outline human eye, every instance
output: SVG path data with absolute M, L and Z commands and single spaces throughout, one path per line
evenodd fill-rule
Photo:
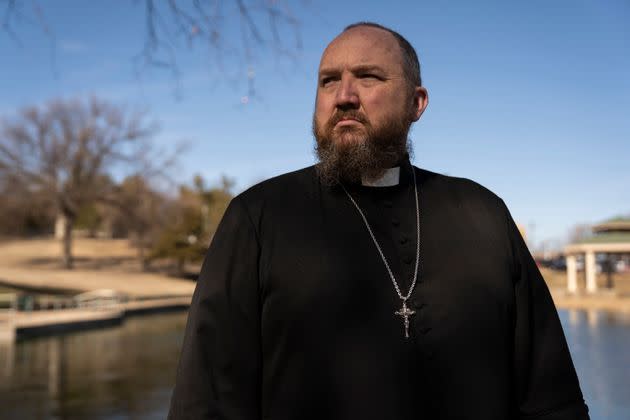
M 332 76 L 324 76 L 320 78 L 320 85 L 321 87 L 325 87 L 331 85 L 336 79 L 336 77 Z
M 364 85 L 371 85 L 376 84 L 384 80 L 382 76 L 381 77 L 378 73 L 372 72 L 365 72 L 357 74 L 358 77 Z

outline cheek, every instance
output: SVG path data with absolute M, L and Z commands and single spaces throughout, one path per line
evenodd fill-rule
M 394 92 L 387 91 L 389 92 L 373 92 L 374 94 L 364 96 L 363 104 L 365 111 L 372 120 L 377 123 L 385 120 L 389 120 L 395 117 L 407 112 L 408 107 L 405 107 L 405 105 L 407 98 Z
M 389 109 L 397 108 L 401 108 L 406 102 L 407 98 L 405 94 L 403 94 L 403 88 L 397 86 L 395 87 L 384 87 L 373 95 L 371 99 L 372 103 L 381 106 L 385 106 Z
M 315 118 L 316 122 L 320 125 L 324 123 L 329 119 L 332 114 L 333 107 L 331 105 L 331 101 L 328 101 L 324 98 L 319 97 L 316 99 L 315 110 Z
M 361 97 L 361 105 L 369 112 L 376 114 L 382 114 L 384 110 L 391 109 L 392 106 L 397 106 L 399 103 L 399 98 L 382 89 L 375 89 L 363 93 Z

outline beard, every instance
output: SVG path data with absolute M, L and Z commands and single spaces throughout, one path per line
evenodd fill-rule
M 341 182 L 359 184 L 363 179 L 372 180 L 380 178 L 386 170 L 397 165 L 409 152 L 409 142 L 407 138 L 411 122 L 407 118 L 392 119 L 385 124 L 375 128 L 364 115 L 355 110 L 349 111 L 337 111 L 322 127 L 318 125 L 314 115 L 313 120 L 313 134 L 316 141 L 315 150 L 319 163 L 316 167 L 319 178 L 324 185 L 332 186 Z M 362 126 L 355 125 L 338 127 L 335 125 L 344 118 L 353 118 L 360 122 Z

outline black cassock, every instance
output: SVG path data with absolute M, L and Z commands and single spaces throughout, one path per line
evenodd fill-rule
M 503 201 L 485 188 L 469 180 L 444 176 L 416 168 L 420 203 L 420 261 L 418 282 L 407 305 L 416 312 L 410 319 L 409 338 L 405 340 L 403 319 L 394 313 L 402 307 L 383 262 L 357 210 L 340 187 L 327 187 L 320 184 L 313 166 L 260 183 L 233 199 L 221 222 L 207 254 L 192 302 L 168 419 L 266 420 L 477 419 L 585 419 L 589 418 L 559 319 L 547 288 Z M 350 192 L 364 212 L 405 295 L 412 281 L 416 254 L 416 214 L 411 166 L 408 162 L 402 167 L 400 185 L 385 187 L 348 186 Z

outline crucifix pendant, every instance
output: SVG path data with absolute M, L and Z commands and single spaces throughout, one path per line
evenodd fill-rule
M 406 302 L 407 301 L 403 300 L 403 304 L 401 309 L 400 310 L 395 312 L 395 314 L 400 316 L 403 318 L 404 322 L 405 334 L 405 338 L 409 338 L 409 318 L 416 313 L 415 312 L 414 310 L 410 309 L 406 306 Z

